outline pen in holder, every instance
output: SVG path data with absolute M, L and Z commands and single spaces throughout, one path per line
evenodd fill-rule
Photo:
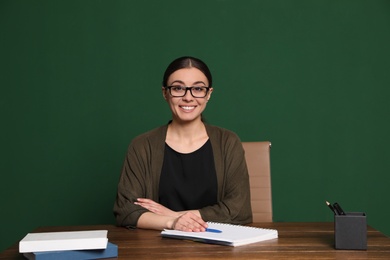
M 347 212 L 342 215 L 335 215 L 334 218 L 335 242 L 335 249 L 363 250 L 367 250 L 367 224 L 366 217 L 365 213 L 359 212 Z

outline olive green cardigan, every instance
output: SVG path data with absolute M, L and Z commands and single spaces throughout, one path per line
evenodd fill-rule
M 204 221 L 210 221 L 237 224 L 244 224 L 252 222 L 252 214 L 250 200 L 249 178 L 242 145 L 240 140 L 236 134 L 228 130 L 205 124 L 207 133 L 212 145 L 218 184 L 218 204 L 208 206 L 198 209 Z M 165 125 L 143 134 L 135 138 L 129 146 L 118 185 L 117 197 L 114 206 L 114 212 L 118 226 L 136 227 L 138 219 L 147 210 L 139 206 L 134 204 L 137 198 L 148 198 L 158 202 L 159 186 L 159 181 L 163 163 L 165 142 L 168 125 Z

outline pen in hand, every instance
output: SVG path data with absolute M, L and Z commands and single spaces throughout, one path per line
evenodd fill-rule
M 327 206 L 333 211 L 335 215 L 338 215 L 338 213 L 334 207 L 327 201 L 326 202 Z

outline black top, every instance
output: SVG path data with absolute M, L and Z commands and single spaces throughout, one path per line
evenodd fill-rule
M 193 210 L 216 204 L 217 202 L 217 180 L 212 147 L 209 139 L 202 147 L 195 151 L 187 154 L 180 153 L 174 150 L 165 143 L 165 147 L 164 158 L 159 187 L 159 203 L 174 211 Z

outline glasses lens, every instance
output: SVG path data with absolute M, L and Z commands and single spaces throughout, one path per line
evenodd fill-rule
M 192 95 L 195 97 L 205 97 L 207 95 L 208 89 L 205 87 L 192 87 L 191 90 Z
M 175 97 L 179 97 L 184 96 L 186 92 L 186 88 L 185 87 L 177 86 L 172 86 L 168 89 L 170 89 L 170 94 Z

